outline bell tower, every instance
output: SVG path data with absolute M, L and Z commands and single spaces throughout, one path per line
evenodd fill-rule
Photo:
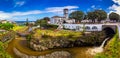
M 62 11 L 64 11 L 64 16 L 67 20 L 68 18 L 68 9 L 66 8 Z

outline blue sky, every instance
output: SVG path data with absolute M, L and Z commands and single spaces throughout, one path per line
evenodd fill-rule
M 34 20 L 39 19 L 45 17 L 51 17 L 55 15 L 63 16 L 63 12 L 62 12 L 64 8 L 68 8 L 69 9 L 69 13 L 74 12 L 72 11 L 80 10 L 86 12 L 91 11 L 95 9 L 100 9 L 104 10 L 108 13 L 112 12 L 116 12 L 116 13 L 120 14 L 120 0 L 0 0 L 0 19 L 4 19 L 18 21 L 23 21 L 27 19 L 25 18 L 27 18 L 32 21 L 36 21 Z

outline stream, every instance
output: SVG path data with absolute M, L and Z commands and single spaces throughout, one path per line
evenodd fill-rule
M 87 52 L 92 55 L 97 55 L 95 54 L 99 53 L 103 52 L 104 48 L 104 46 L 106 42 L 109 38 L 106 38 L 99 47 L 96 47 L 88 49 L 88 51 Z
M 72 54 L 73 58 L 93 58 L 96 53 L 100 53 L 103 52 L 104 48 L 103 50 L 105 42 L 110 38 L 106 38 L 99 47 L 78 47 L 68 48 L 64 48 L 52 49 L 44 51 L 39 52 L 31 50 L 31 49 L 26 47 L 26 45 L 24 46 L 22 41 L 21 45 L 23 45 L 26 49 L 26 51 L 29 51 L 27 54 L 31 54 L 29 52 L 36 53 L 31 55 L 31 56 L 34 55 L 41 55 L 45 53 L 45 54 L 49 54 L 49 52 L 58 51 L 68 51 Z M 25 42 L 24 43 L 25 45 Z

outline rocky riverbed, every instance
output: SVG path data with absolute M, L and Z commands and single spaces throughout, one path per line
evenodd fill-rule
M 21 58 L 72 58 L 71 54 L 69 52 L 65 51 L 57 51 L 50 53 L 52 54 L 40 55 L 41 56 L 28 55 L 20 52 L 18 49 L 14 48 L 13 50 L 16 55 Z

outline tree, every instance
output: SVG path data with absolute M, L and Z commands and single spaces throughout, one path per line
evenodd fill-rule
M 113 12 L 109 14 L 109 19 L 112 20 L 119 21 L 119 14 Z
M 97 19 L 98 22 L 101 22 L 101 20 L 105 20 L 107 17 L 107 13 L 103 10 L 95 10 L 87 13 L 88 19 L 91 19 L 93 23 L 95 23 L 95 19 Z
M 55 29 L 59 26 L 58 25 L 54 25 L 48 24 L 48 21 L 51 19 L 49 17 L 45 17 L 41 19 L 38 19 L 35 23 L 35 25 L 39 25 L 44 28 L 46 29 L 51 28 Z
M 50 18 L 48 17 L 44 17 L 43 20 L 50 21 Z
M 71 13 L 70 12 L 69 18 L 72 18 L 76 20 L 77 22 L 82 20 L 83 18 L 84 20 L 84 12 L 80 11 L 75 11 Z
M 88 19 L 88 16 L 86 15 L 85 14 L 84 19 Z
M 96 19 L 98 19 L 98 22 L 101 22 L 101 20 L 105 20 L 107 17 L 107 13 L 103 10 L 96 10 L 94 11 L 97 17 Z
M 34 23 L 37 25 L 41 25 L 39 26 L 44 27 L 46 24 L 47 26 L 47 21 L 43 19 L 39 19 Z
M 94 12 L 87 12 L 87 15 L 88 19 L 92 20 L 93 23 L 95 23 L 95 20 L 97 17 Z

